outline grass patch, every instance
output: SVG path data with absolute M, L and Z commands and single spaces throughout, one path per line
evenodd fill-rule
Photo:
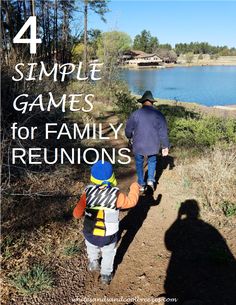
M 51 288 L 53 284 L 53 281 L 51 273 L 47 270 L 46 270 L 44 266 L 38 265 L 34 265 L 31 269 L 24 273 L 16 275 L 12 278 L 11 283 L 17 288 L 20 293 L 25 294 L 31 294 L 39 292 L 43 290 Z
M 226 201 L 225 200 L 222 204 L 222 209 L 224 213 L 225 216 L 228 217 L 236 216 L 236 204 Z
M 11 252 L 11 247 L 13 244 L 13 238 L 10 236 L 6 236 L 2 243 L 1 244 L 1 252 L 4 260 L 5 259 L 9 259 L 13 254 L 12 250 Z
M 71 256 L 81 253 L 82 250 L 82 246 L 75 243 L 71 244 L 70 244 L 64 248 L 63 254 L 67 256 Z

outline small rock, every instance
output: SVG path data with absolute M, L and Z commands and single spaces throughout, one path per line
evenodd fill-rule
M 146 278 L 146 274 L 144 273 L 139 276 L 137 277 L 140 279 L 145 279 Z

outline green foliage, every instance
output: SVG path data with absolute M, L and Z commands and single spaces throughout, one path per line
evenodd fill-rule
M 106 20 L 104 16 L 109 10 L 107 4 L 108 6 L 108 1 L 104 0 L 89 0 L 87 1 L 89 9 L 91 9 L 91 10 L 99 15 L 103 22 L 106 22 Z
M 109 32 L 106 32 L 102 33 L 102 34 L 98 40 L 98 44 L 97 55 L 99 58 L 105 62 L 109 62 L 111 60 L 115 60 L 117 61 L 119 55 L 120 55 L 125 51 L 129 49 L 131 45 L 131 39 L 129 35 L 123 32 L 113 31 Z
M 82 248 L 80 247 L 82 246 L 75 243 L 73 243 L 69 245 L 64 248 L 64 251 L 63 251 L 66 256 L 72 256 L 77 254 L 81 252 Z
M 168 51 L 172 50 L 172 46 L 170 44 L 166 43 L 167 44 L 160 44 L 159 43 L 158 48 L 161 49 L 170 50 Z
M 149 53 L 154 52 L 158 47 L 159 43 L 157 37 L 151 36 L 151 35 L 150 31 L 144 30 L 141 33 L 141 34 L 135 36 L 133 44 L 133 47 L 134 49 Z
M 224 201 L 222 204 L 222 209 L 224 213 L 225 216 L 228 217 L 236 216 L 236 205 L 235 203 L 227 202 L 229 201 Z
M 201 148 L 206 147 L 211 147 L 218 143 L 236 143 L 236 120 L 228 118 L 221 118 L 206 116 L 202 116 L 181 106 L 175 106 L 161 105 L 157 107 L 165 116 L 167 120 L 169 130 L 169 134 L 171 143 L 179 147 L 183 146 L 188 147 L 197 147 Z
M 84 52 L 84 44 L 82 43 L 77 43 L 79 44 L 75 44 L 72 49 L 72 58 L 73 62 L 78 62 L 83 60 Z M 93 48 L 88 45 L 87 47 L 88 57 L 91 58 L 93 53 Z
M 109 86 L 117 77 L 117 71 L 118 67 L 119 59 L 123 52 L 130 49 L 131 43 L 131 39 L 129 35 L 123 32 L 114 31 L 110 32 L 104 32 L 98 40 L 97 57 L 104 63 L 103 68 L 103 81 Z
M 102 32 L 98 29 L 89 29 L 87 33 L 88 38 L 87 45 L 87 55 L 89 59 L 95 59 L 97 58 L 96 54 L 98 47 L 98 42 L 101 37 Z M 83 60 L 84 52 L 84 34 L 83 32 L 79 38 L 80 39 L 76 39 L 73 46 L 72 51 L 72 61 L 74 62 Z
M 9 259 L 13 254 L 11 250 L 11 246 L 13 245 L 13 238 L 10 236 L 6 236 L 4 240 L 1 243 L 1 252 L 4 259 Z
M 120 84 L 115 88 L 115 103 L 122 118 L 123 120 L 127 119 L 132 112 L 138 109 L 138 104 L 136 98 L 132 96 L 130 92 L 127 87 L 127 86 Z
M 236 49 L 234 48 L 229 49 L 227 46 L 213 46 L 206 42 L 192 42 L 188 44 L 186 43 L 179 43 L 175 45 L 175 50 L 178 55 L 183 54 L 185 54 L 189 52 L 193 52 L 195 54 L 218 54 L 222 56 L 235 56 L 236 54 Z
M 45 267 L 38 265 L 34 265 L 30 270 L 24 273 L 20 274 L 14 276 L 11 281 L 14 286 L 23 294 L 30 294 L 38 292 L 52 287 L 53 282 L 51 273 L 46 270 Z
M 231 142 L 235 143 L 235 135 L 232 134 L 232 122 L 230 119 L 229 121 L 213 117 L 203 117 L 200 119 L 189 119 L 179 118 L 174 122 L 174 126 L 170 127 L 170 136 L 173 142 L 181 146 L 185 146 L 189 145 L 194 146 L 200 146 L 204 147 L 206 146 L 210 147 L 220 142 L 225 142 L 229 143 Z

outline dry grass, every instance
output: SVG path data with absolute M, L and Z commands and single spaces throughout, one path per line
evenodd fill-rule
M 22 274 L 26 274 L 35 265 L 52 266 L 58 261 L 70 259 L 64 252 L 68 252 L 76 255 L 75 247 L 80 247 L 83 241 L 82 230 L 82 224 L 72 219 L 72 210 L 79 198 L 78 194 L 82 192 L 84 188 L 84 183 L 88 178 L 88 174 L 86 169 L 83 165 L 73 166 L 59 166 L 53 172 L 43 173 L 32 173 L 28 172 L 24 178 L 9 187 L 7 191 L 11 193 L 21 193 L 32 194 L 32 196 L 21 197 L 13 196 L 3 198 L 2 207 L 3 214 L 1 247 L 2 273 L 2 284 L 1 282 L 3 304 L 9 304 L 9 295 L 18 288 L 14 285 L 11 279 L 17 279 Z M 49 197 L 35 197 L 34 193 L 45 193 L 49 193 Z M 63 197 L 64 194 L 70 194 L 75 196 L 71 198 Z M 61 198 L 56 194 L 62 194 Z M 71 250 L 71 245 L 75 246 Z
M 35 264 L 51 267 L 55 264 L 54 262 L 70 259 L 67 254 L 69 246 L 75 245 L 82 250 L 83 248 L 82 223 L 83 222 L 71 221 L 67 223 L 54 222 L 34 230 L 31 233 L 25 232 L 18 236 L 12 235 L 14 237 L 3 237 L 2 243 L 2 281 L 1 285 L 2 289 L 2 296 L 3 300 L 9 300 L 9 295 L 12 291 L 19 290 L 17 285 L 14 285 L 14 281 L 11 279 L 18 279 L 22 274 L 27 273 Z M 74 252 L 71 254 L 71 248 L 70 251 L 70 255 L 78 255 L 81 256 L 81 251 Z
M 233 205 L 236 205 L 236 191 L 235 187 L 236 183 L 236 157 L 235 146 L 227 149 L 217 147 L 209 151 L 205 152 L 201 157 L 190 165 L 188 169 L 188 175 L 192 182 L 193 186 L 202 198 L 202 202 L 204 206 L 209 208 L 214 212 L 218 211 L 222 211 L 222 205 L 226 203 Z

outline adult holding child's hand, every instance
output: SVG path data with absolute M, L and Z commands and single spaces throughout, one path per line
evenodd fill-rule
M 143 169 L 144 157 L 147 156 L 148 162 L 148 172 L 147 185 L 152 187 L 154 190 L 155 176 L 156 165 L 157 159 L 157 155 L 162 148 L 162 156 L 167 156 L 169 152 L 169 143 L 167 125 L 164 115 L 153 106 L 156 101 L 153 97 L 151 91 L 146 91 L 143 95 L 141 99 L 138 99 L 138 102 L 142 103 L 142 108 L 139 109 L 132 113 L 127 122 L 125 132 L 126 136 L 132 143 L 132 149 L 135 157 L 136 169 L 141 192 L 145 191 L 146 184 L 144 180 L 144 174 Z
M 169 152 L 169 148 L 168 147 L 163 149 L 162 150 L 162 156 L 167 156 Z

